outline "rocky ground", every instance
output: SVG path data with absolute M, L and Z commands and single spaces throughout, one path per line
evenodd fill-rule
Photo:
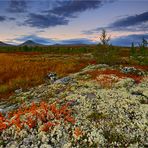
M 60 79 L 46 79 L 44 84 L 24 91 L 23 89 L 16 90 L 16 95 L 11 97 L 12 102 L 1 102 L 0 107 L 0 147 L 15 148 L 33 148 L 37 147 L 46 148 L 83 148 L 88 147 L 93 148 L 105 148 L 107 147 L 112 148 L 116 147 L 143 148 L 148 147 L 148 82 L 147 71 L 139 68 L 119 66 L 110 66 L 103 64 L 97 65 L 90 65 L 83 69 L 79 72 Z

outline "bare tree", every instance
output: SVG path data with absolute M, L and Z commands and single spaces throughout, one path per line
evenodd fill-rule
M 100 40 L 102 45 L 108 45 L 111 38 L 111 37 L 107 35 L 107 33 L 105 29 L 102 29 L 102 32 L 100 36 Z

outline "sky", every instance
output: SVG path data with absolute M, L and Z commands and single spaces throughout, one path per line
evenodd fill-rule
M 48 45 L 55 44 L 94 44 L 99 43 L 99 37 L 103 28 L 104 28 L 111 37 L 110 43 L 114 45 L 126 46 L 130 46 L 133 41 L 136 45 L 141 41 L 143 37 L 148 40 L 148 0 L 0 0 L 0 41 L 7 43 L 15 44 L 19 44 L 27 40 L 32 40 L 39 43 Z

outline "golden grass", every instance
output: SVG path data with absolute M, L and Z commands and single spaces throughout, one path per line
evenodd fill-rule
M 20 54 L 16 53 L 0 53 L 0 98 L 4 97 L 7 94 L 12 92 L 16 89 L 22 87 L 22 88 L 26 88 L 34 86 L 43 83 L 43 79 L 46 75 L 47 73 L 51 72 L 55 72 L 60 76 L 65 76 L 71 73 L 79 71 L 81 69 L 91 62 L 90 57 L 89 60 L 85 56 L 84 58 L 80 57 L 77 55 L 64 55 L 56 56 L 48 54 L 29 53 L 25 54 L 21 53 Z

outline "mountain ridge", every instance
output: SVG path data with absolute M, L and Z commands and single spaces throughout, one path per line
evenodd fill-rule
M 62 43 L 64 44 L 60 43 L 62 44 L 58 43 L 56 43 L 51 45 L 47 45 L 40 43 L 37 42 L 33 40 L 26 40 L 26 41 L 22 43 L 17 45 L 9 44 L 8 44 L 4 42 L 0 41 L 0 47 L 13 46 L 26 46 L 30 47 L 41 46 L 80 46 L 91 45 L 93 44 L 88 44 L 80 43 L 82 44 L 78 43 L 80 44 L 75 44 L 71 43 L 70 45 L 70 43 L 66 44 Z
M 15 45 L 8 44 L 4 42 L 0 41 L 0 47 L 13 46 Z
M 32 40 L 28 40 L 24 42 L 23 43 L 18 45 L 19 46 L 45 46 L 45 45 L 38 43 Z

